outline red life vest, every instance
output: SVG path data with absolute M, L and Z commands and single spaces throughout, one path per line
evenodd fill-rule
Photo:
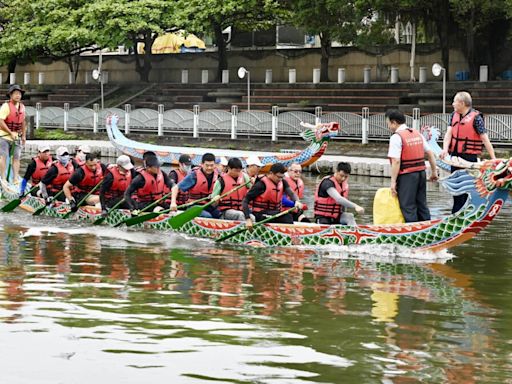
M 77 185 L 73 187 L 72 193 L 89 193 L 103 178 L 103 171 L 100 163 L 98 163 L 94 172 L 89 169 L 86 165 L 80 167 L 84 173 L 84 177 Z M 95 190 L 94 194 L 99 194 L 99 190 Z
M 218 208 L 221 211 L 232 209 L 242 211 L 242 200 L 246 195 L 248 191 L 247 186 L 244 186 L 220 200 Z M 224 189 L 220 192 L 232 190 L 236 188 L 241 185 L 245 184 L 244 174 L 242 172 L 236 180 L 234 179 L 225 172 L 221 177 L 224 182 Z
M 253 212 L 270 211 L 277 211 L 281 210 L 282 199 L 283 195 L 284 188 L 282 180 L 279 181 L 277 185 L 273 182 L 266 176 L 263 176 L 259 181 L 264 183 L 266 187 L 265 192 L 255 198 L 252 203 L 252 208 Z
M 108 199 L 113 199 L 118 198 L 124 195 L 124 193 L 127 189 L 130 184 L 132 179 L 131 172 L 127 171 L 125 174 L 121 174 L 117 165 L 112 164 L 108 166 L 108 171 L 112 174 L 113 178 L 113 182 L 109 190 L 105 192 L 105 197 Z
M 402 141 L 402 147 L 400 163 L 400 169 L 399 174 L 405 174 L 424 170 L 426 169 L 425 162 L 425 156 L 423 138 L 418 131 L 409 128 L 407 129 L 396 132 L 400 137 Z
M 197 168 L 191 171 L 196 174 L 196 184 L 189 191 L 189 199 L 192 201 L 200 199 L 206 197 L 212 193 L 214 184 L 218 177 L 218 173 L 214 171 L 213 178 L 209 189 L 208 186 L 208 182 L 206 177 L 201 168 Z
M 329 217 L 327 218 L 337 219 L 341 214 L 343 210 L 341 205 L 336 203 L 334 199 L 328 195 L 324 197 L 319 196 L 319 192 L 321 188 L 322 184 L 325 180 L 331 180 L 334 184 L 336 191 L 343 197 L 348 199 L 349 188 L 348 183 L 345 179 L 340 186 L 334 175 L 324 177 L 318 186 L 315 193 L 314 214 L 316 216 Z
M 452 131 L 452 136 L 449 149 L 449 153 L 462 154 L 481 154 L 483 145 L 480 135 L 475 129 L 473 124 L 475 119 L 480 113 L 478 110 L 471 110 L 464 118 L 459 113 L 454 112 L 451 123 Z
M 63 166 L 58 160 L 53 163 L 56 167 L 58 172 L 56 176 L 47 187 L 50 192 L 54 193 L 58 192 L 62 190 L 63 186 L 70 177 L 74 170 L 74 167 L 71 161 L 68 161 L 67 165 Z
M 152 202 L 157 200 L 164 196 L 164 192 L 165 184 L 163 174 L 160 169 L 156 177 L 148 172 L 145 168 L 138 173 L 144 178 L 145 182 L 144 186 L 136 190 L 135 200 L 141 202 Z
M 52 163 L 52 159 L 53 158 L 49 157 L 45 164 L 41 159 L 37 156 L 32 159 L 34 160 L 36 164 L 36 168 L 31 177 L 31 181 L 32 185 L 38 184 L 41 180 L 44 175 L 45 175 Z
M 186 203 L 189 199 L 189 192 L 183 192 L 179 189 L 178 188 L 178 193 L 176 201 L 177 205 L 182 205 Z M 171 170 L 170 174 L 171 173 L 173 172 L 177 174 L 176 183 L 178 183 L 184 179 L 187 174 L 185 173 L 180 169 L 174 169 L 176 170 Z
M 304 195 L 304 182 L 299 178 L 296 183 L 289 175 L 286 175 L 284 179 L 286 180 L 293 192 L 297 195 L 299 199 L 302 199 Z
M 25 106 L 21 103 L 19 103 L 19 110 L 12 101 L 8 102 L 10 113 L 4 120 L 10 131 L 17 132 L 21 131 L 23 123 L 25 119 Z
M 74 160 L 78 167 L 81 167 L 86 164 L 84 163 L 86 162 L 85 159 L 83 160 L 82 161 L 78 155 L 74 157 Z

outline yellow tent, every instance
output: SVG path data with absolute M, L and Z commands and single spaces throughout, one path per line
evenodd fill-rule
M 177 33 L 167 33 L 158 37 L 153 44 L 152 49 L 152 54 L 175 53 L 179 53 L 185 51 L 181 48 L 194 48 L 204 50 L 206 47 L 203 41 L 193 34 L 189 34 L 186 38 L 183 37 L 183 33 L 179 32 Z M 144 43 L 139 43 L 137 47 L 138 54 L 144 54 Z M 186 50 L 187 52 L 191 52 L 191 50 Z

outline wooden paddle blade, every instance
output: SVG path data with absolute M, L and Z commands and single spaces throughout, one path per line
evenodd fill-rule
M 20 205 L 21 203 L 21 199 L 18 198 L 18 199 L 13 200 L 2 207 L 1 210 L 3 212 L 10 212 Z
M 197 217 L 201 214 L 205 207 L 206 206 L 193 206 L 185 211 L 169 219 L 170 226 L 174 229 L 178 229 L 185 224 L 190 221 Z
M 150 213 L 145 213 L 145 214 L 130 218 L 125 221 L 126 226 L 132 226 L 152 219 L 157 217 L 161 214 L 157 212 L 148 212 Z

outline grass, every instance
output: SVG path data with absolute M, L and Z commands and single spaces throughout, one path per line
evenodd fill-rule
M 47 130 L 43 128 L 38 128 L 40 129 L 35 130 L 34 135 L 35 139 L 42 140 L 71 140 L 80 139 L 81 137 L 74 133 L 66 132 L 62 129 L 57 129 Z

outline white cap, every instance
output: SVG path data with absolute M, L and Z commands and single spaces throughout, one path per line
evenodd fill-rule
M 224 166 L 227 166 L 228 162 L 227 158 L 223 156 L 224 157 L 220 157 L 220 164 Z
M 259 159 L 260 158 L 254 155 L 250 155 L 246 160 L 246 162 L 247 166 L 256 165 L 260 167 L 264 166 L 263 165 Z
M 117 158 L 116 163 L 117 165 L 127 170 L 134 168 L 134 166 L 131 162 L 130 158 L 126 155 L 121 155 Z
M 42 152 L 41 153 L 46 151 L 50 151 L 50 146 L 46 144 L 40 144 L 38 147 L 38 152 Z
M 61 146 L 57 148 L 56 153 L 58 156 L 62 156 L 66 153 L 69 154 L 69 152 L 67 148 L 68 147 L 62 146 Z
M 88 154 L 86 153 L 91 153 L 91 149 L 89 145 L 83 145 L 79 146 L 78 150 L 83 151 L 81 152 Z

